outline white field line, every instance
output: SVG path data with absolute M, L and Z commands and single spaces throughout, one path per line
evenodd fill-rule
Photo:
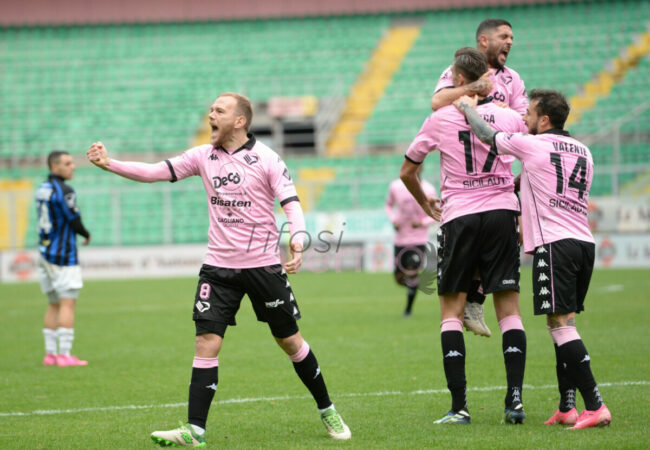
M 182 402 L 178 403 L 170 403 L 150 405 L 134 405 L 112 406 L 49 410 L 37 410 L 25 412 L 0 412 L 0 417 L 32 416 L 39 415 L 52 415 L 87 412 L 99 412 L 106 411 L 152 409 L 157 408 L 170 408 L 183 407 L 187 406 L 187 402 Z M 449 393 L 447 389 L 426 389 L 428 390 L 405 391 L 389 391 L 362 393 L 343 393 L 332 395 L 336 398 L 357 397 L 376 397 L 389 396 L 412 395 L 445 394 Z M 220 405 L 229 404 L 261 402 L 283 401 L 312 398 L 308 395 L 301 396 L 283 396 L 269 397 L 235 398 L 222 400 L 215 402 Z M 598 383 L 598 387 L 641 386 L 645 386 L 650 385 L 650 381 L 624 381 L 620 382 L 612 382 Z M 504 390 L 506 386 L 487 386 L 485 387 L 475 387 L 466 389 L 469 391 L 489 391 Z M 557 385 L 544 385 L 538 386 L 524 385 L 524 389 L 529 390 L 534 390 L 557 389 Z

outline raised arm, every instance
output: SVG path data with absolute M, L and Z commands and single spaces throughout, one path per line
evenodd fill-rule
M 477 104 L 477 99 L 467 96 L 463 96 L 453 103 L 455 107 L 465 115 L 469 124 L 477 137 L 483 142 L 489 145 L 492 145 L 494 141 L 494 136 L 497 132 L 484 120 L 480 117 L 475 108 Z
M 400 172 L 400 177 L 403 182 L 409 191 L 420 205 L 427 215 L 437 221 L 439 221 L 441 217 L 441 210 L 438 205 L 440 200 L 434 197 L 428 198 L 421 186 L 420 181 L 417 175 L 418 164 L 413 163 L 407 159 L 405 159 Z
M 109 158 L 106 148 L 100 141 L 92 144 L 87 152 L 87 156 L 90 162 L 104 170 L 112 172 L 125 178 L 140 182 L 150 183 L 160 181 L 172 181 L 172 173 L 167 162 L 163 161 L 152 164 L 137 162 L 123 162 Z
M 489 77 L 490 77 L 489 70 L 479 79 L 471 83 L 457 87 L 450 87 L 441 89 L 434 94 L 431 104 L 432 109 L 435 110 L 451 104 L 457 99 L 464 95 L 480 95 L 484 97 L 488 95 L 492 90 L 493 84 Z

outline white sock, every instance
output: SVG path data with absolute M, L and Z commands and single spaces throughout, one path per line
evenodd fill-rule
M 69 356 L 71 351 L 72 345 L 74 338 L 74 329 L 68 328 L 59 327 L 56 332 L 58 337 L 59 345 L 59 354 Z
M 335 409 L 333 404 L 332 404 L 326 408 L 322 409 L 318 409 L 321 414 L 325 412 L 330 409 L 334 410 Z
M 43 332 L 45 343 L 45 350 L 46 354 L 52 354 L 57 355 L 57 336 L 56 331 L 52 329 L 44 328 Z
M 200 435 L 204 434 L 205 430 L 205 429 L 193 424 L 190 424 L 196 433 Z

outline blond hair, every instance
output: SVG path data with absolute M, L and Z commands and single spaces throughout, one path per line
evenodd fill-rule
M 231 92 L 221 93 L 218 97 L 230 96 L 236 100 L 236 111 L 237 115 L 243 116 L 246 120 L 246 124 L 245 129 L 247 133 L 250 129 L 251 125 L 253 116 L 253 108 L 251 103 L 249 99 L 245 96 L 237 93 Z

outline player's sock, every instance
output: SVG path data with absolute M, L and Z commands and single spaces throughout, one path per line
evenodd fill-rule
M 188 423 L 201 429 L 205 429 L 208 415 L 211 403 L 216 391 L 218 382 L 218 357 L 212 358 L 202 358 L 194 356 L 191 381 L 189 388 L 188 417 Z M 195 428 L 195 431 L 201 432 Z
M 446 319 L 441 322 L 441 340 L 443 356 L 443 364 L 448 387 L 452 396 L 452 412 L 458 412 L 462 409 L 467 410 L 466 391 L 465 364 L 465 356 L 466 352 L 462 330 L 462 322 L 457 319 Z
M 417 286 L 413 287 L 409 286 L 408 288 L 407 286 L 407 303 L 405 311 L 405 313 L 410 314 L 411 314 L 413 304 L 416 296 L 417 290 Z
M 50 354 L 57 355 L 57 334 L 56 330 L 45 328 L 44 327 L 43 332 L 45 344 L 45 353 Z
M 486 297 L 483 293 L 482 285 L 481 284 L 481 280 L 472 280 L 467 294 L 466 302 L 471 303 L 476 303 L 482 305 L 484 304 Z
M 556 356 L 556 371 L 558 382 L 558 388 L 560 393 L 559 412 L 567 412 L 576 407 L 575 400 L 576 387 L 571 381 L 564 363 L 561 359 L 558 345 L 554 343 L 554 347 Z
M 303 345 L 299 351 L 289 357 L 293 363 L 294 369 L 303 383 L 308 389 L 317 403 L 317 407 L 321 410 L 328 408 L 332 404 L 322 375 L 316 358 L 306 341 L 303 341 Z
M 598 409 L 602 406 L 603 402 L 592 372 L 590 366 L 590 358 L 586 349 L 575 327 L 568 326 L 555 328 L 551 330 L 551 334 L 558 348 L 561 358 L 567 365 L 567 372 L 571 380 L 576 385 L 582 396 L 587 410 L 594 411 Z
M 72 346 L 74 339 L 74 328 L 69 328 L 59 327 L 56 331 L 57 339 L 58 337 L 59 351 L 60 355 L 70 356 Z
M 498 323 L 502 333 L 502 347 L 504 358 L 508 388 L 505 400 L 506 409 L 517 402 L 522 403 L 521 395 L 522 391 L 526 357 L 526 336 L 520 316 L 516 315 L 512 315 L 504 318 Z

